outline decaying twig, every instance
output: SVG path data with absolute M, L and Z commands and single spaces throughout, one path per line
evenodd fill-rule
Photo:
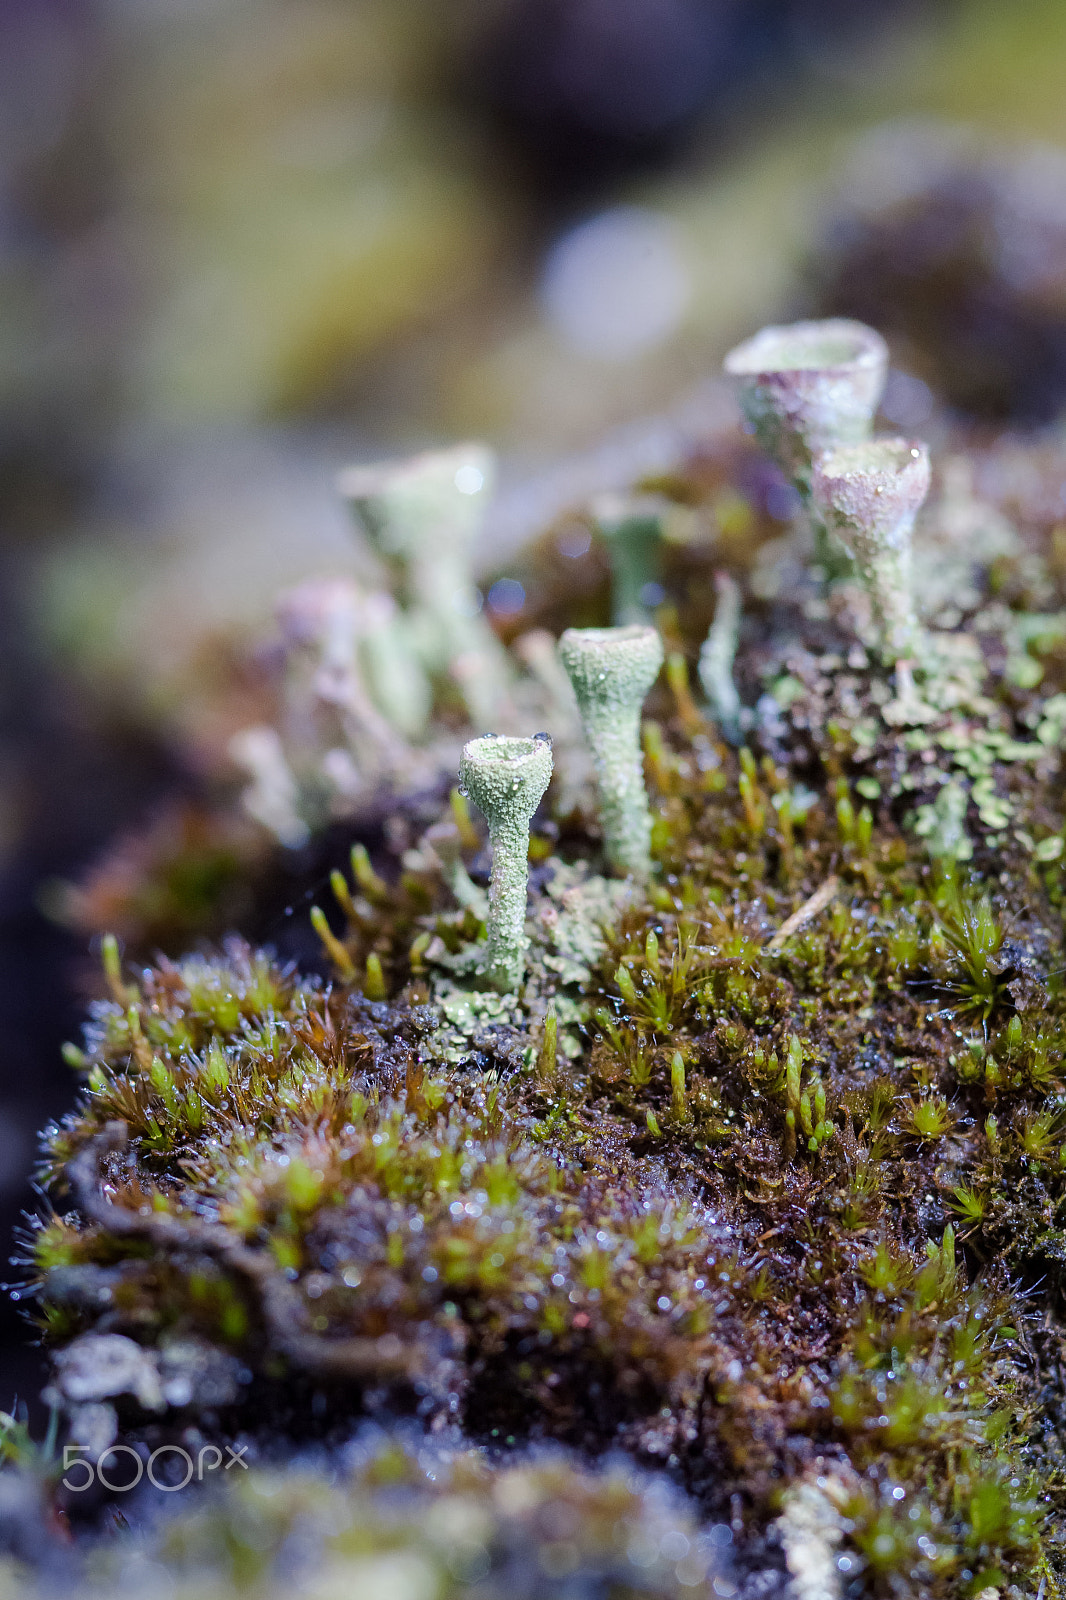
M 836 895 L 839 888 L 839 878 L 834 873 L 794 912 L 790 915 L 769 941 L 766 948 L 770 953 L 778 949 L 793 935 L 827 908 Z

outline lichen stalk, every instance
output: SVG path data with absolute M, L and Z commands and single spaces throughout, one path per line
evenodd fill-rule
M 735 580 L 724 571 L 714 575 L 718 601 L 713 621 L 700 651 L 698 675 L 715 719 L 726 738 L 735 744 L 740 738 L 741 701 L 733 679 L 733 668 L 740 637 L 741 603 L 740 589 Z
M 658 552 L 663 530 L 664 512 L 663 502 L 650 496 L 602 495 L 594 501 L 591 509 L 597 528 L 607 545 L 611 564 L 612 584 L 612 619 L 616 626 L 647 622 L 651 611 L 646 596 L 648 585 L 656 582 L 658 571 Z
M 614 870 L 626 874 L 646 878 L 651 868 L 651 819 L 644 779 L 640 740 L 640 721 L 643 702 L 662 666 L 664 655 L 661 638 L 653 627 L 638 625 L 607 629 L 569 629 L 560 637 L 559 654 L 573 685 L 596 771 L 607 860 Z
M 488 825 L 493 857 L 489 893 L 485 974 L 493 987 L 506 994 L 518 990 L 524 974 L 526 943 L 525 929 L 530 822 L 552 776 L 551 742 L 545 734 L 529 738 L 512 738 L 489 735 L 469 742 L 462 751 L 459 781 L 484 816 Z
M 506 661 L 491 630 L 479 615 L 472 570 L 472 554 L 495 478 L 495 457 L 486 445 L 473 442 L 400 461 L 346 469 L 337 484 L 376 551 L 389 568 L 395 589 L 408 617 L 412 645 L 431 673 L 447 672 L 453 678 L 476 724 L 496 715 L 507 680 Z

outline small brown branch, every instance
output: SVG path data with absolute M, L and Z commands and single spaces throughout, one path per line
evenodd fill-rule
M 834 873 L 794 912 L 790 915 L 769 941 L 766 947 L 768 952 L 775 952 L 794 934 L 804 927 L 826 909 L 835 897 L 840 886 L 839 878 Z

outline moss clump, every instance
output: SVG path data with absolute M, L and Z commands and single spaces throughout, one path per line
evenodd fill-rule
M 744 609 L 733 670 L 750 742 L 733 750 L 695 704 L 685 674 L 707 632 L 707 608 L 659 613 L 672 669 L 649 700 L 642 744 L 651 818 L 649 876 L 610 879 L 592 803 L 548 801 L 531 837 L 526 980 L 514 994 L 477 988 L 487 854 L 463 804 L 374 865 L 361 849 L 332 887 L 342 922 L 320 919 L 334 978 L 302 975 L 243 945 L 111 978 L 77 1059 L 88 1080 L 79 1108 L 47 1137 L 44 1177 L 58 1209 L 31 1241 L 39 1313 L 57 1353 L 55 1395 L 73 1422 L 151 1441 L 160 1428 L 347 1439 L 357 1416 L 407 1414 L 500 1447 L 545 1439 L 661 1464 L 737 1542 L 735 1584 L 754 1595 L 817 1571 L 827 1594 L 963 1596 L 989 1589 L 1058 1593 L 1062 1572 L 1066 1208 L 1062 726 L 1064 573 L 1052 558 L 1002 552 L 980 568 L 970 603 L 926 609 L 917 663 L 882 664 L 865 594 L 853 584 L 763 602 L 743 572 L 735 579 Z M 94 1367 L 100 1337 L 128 1341 L 126 1388 Z M 953 515 L 942 496 L 929 510 L 924 540 Z
M 760 1551 L 809 1474 L 830 1475 L 842 1557 L 872 1590 L 904 1564 L 930 1593 L 959 1591 L 968 1573 L 1022 1575 L 1038 1557 L 1056 1451 L 1039 1429 L 1040 1386 L 1023 1351 L 1027 1315 L 1010 1279 L 1056 1259 L 1050 1219 L 1066 1185 L 1057 1139 L 1063 1021 L 1058 989 L 1034 1012 L 1010 993 L 1041 948 L 1041 971 L 1059 961 L 1051 917 L 1030 939 L 1005 962 L 1010 914 L 926 863 L 889 820 L 856 805 L 842 781 L 800 811 L 779 768 L 676 733 L 653 746 L 660 873 L 645 896 L 626 885 L 611 928 L 589 939 L 582 1054 L 565 1067 L 539 1050 L 535 996 L 493 1019 L 423 948 L 422 967 L 387 1002 L 367 1000 L 360 984 L 299 979 L 243 947 L 151 971 L 96 1008 L 85 1051 L 90 1088 L 80 1112 L 50 1136 L 47 1179 L 75 1208 L 40 1230 L 35 1250 L 49 1334 L 63 1344 L 106 1328 L 161 1356 L 186 1340 L 231 1354 L 242 1377 L 220 1411 L 225 1426 L 307 1431 L 310 1396 L 323 1393 L 334 1427 L 369 1406 L 457 1419 L 475 1439 L 548 1437 L 660 1459 L 720 1518 L 739 1505 L 753 1550 Z M 412 883 L 380 892 L 379 924 L 477 943 L 479 928 L 423 883 L 424 911 Z M 534 984 L 566 1003 L 567 985 L 534 942 Z M 464 991 L 468 1008 L 446 1047 L 440 1021 Z M 832 876 L 836 894 L 805 923 L 802 910 Z M 204 1410 L 195 1388 L 172 1413 L 178 1426 Z M 534 913 L 566 911 L 542 886 Z M 772 932 L 799 911 L 797 931 L 776 943 Z M 139 1410 L 130 1394 L 110 1398 L 128 1418 Z

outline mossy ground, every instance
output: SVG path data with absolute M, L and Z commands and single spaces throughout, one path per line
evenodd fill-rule
M 219 1600 L 234 1593 L 272 1600 L 297 1592 L 315 1600 L 344 1595 L 366 1600 L 501 1600 L 561 1592 L 580 1600 L 609 1595 L 620 1600 L 678 1600 L 735 1594 L 732 1528 L 722 1523 L 701 1526 L 691 1506 L 658 1475 L 639 1472 L 618 1456 L 592 1470 L 556 1447 L 494 1460 L 453 1437 L 430 1439 L 411 1428 L 364 1426 L 329 1468 L 307 1449 L 281 1465 L 232 1472 L 218 1483 L 215 1493 L 123 1536 L 114 1529 L 96 1543 L 87 1561 L 59 1547 L 45 1583 L 34 1584 L 25 1564 L 0 1557 L 0 1594 L 6 1597 L 74 1592 L 87 1596 L 136 1596 L 140 1600 Z M 22 1504 L 26 1548 L 41 1531 L 43 1504 L 31 1492 Z
M 659 619 L 674 659 L 648 707 L 645 744 L 656 868 L 646 887 L 605 879 L 593 812 L 547 810 L 532 839 L 529 981 L 513 1000 L 480 994 L 471 960 L 484 929 L 418 849 L 402 865 L 355 854 L 350 877 L 335 878 L 331 979 L 299 973 L 235 940 L 218 951 L 110 975 L 111 998 L 96 1005 L 80 1063 L 89 1085 L 76 1112 L 48 1135 L 44 1178 L 57 1207 L 31 1240 L 39 1316 L 58 1357 L 56 1391 L 77 1427 L 115 1405 L 126 1437 L 177 1437 L 190 1426 L 257 1438 L 346 1438 L 360 1416 L 409 1414 L 503 1451 L 546 1439 L 596 1454 L 618 1447 L 684 1485 L 708 1522 L 733 1526 L 740 1592 L 803 1568 L 802 1544 L 831 1551 L 832 1584 L 848 1595 L 1058 1591 L 1062 1576 L 1066 1111 L 1061 740 L 1066 683 L 1061 577 L 1054 562 L 1019 549 L 984 564 L 971 604 L 944 603 L 912 676 L 880 668 L 858 594 L 749 597 L 737 679 L 753 714 L 744 749 L 727 746 L 695 705 L 680 660 L 693 659 L 713 594 L 685 575 Z M 118 1335 L 144 1350 L 159 1391 L 72 1385 L 63 1361 L 94 1337 Z M 484 849 L 461 806 L 455 819 L 473 878 L 483 881 Z M 699 505 L 726 491 L 698 472 L 670 491 Z M 570 622 L 601 620 L 578 586 Z M 166 1389 L 181 1356 L 187 1389 Z

